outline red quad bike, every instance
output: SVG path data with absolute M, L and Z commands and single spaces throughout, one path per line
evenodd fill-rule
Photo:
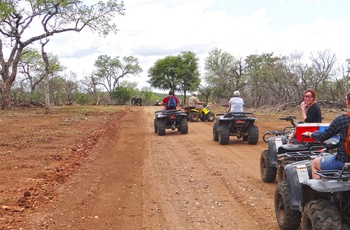
M 203 106 L 202 113 L 200 113 L 200 110 L 195 108 L 194 106 L 185 106 L 184 109 L 185 113 L 188 114 L 188 120 L 190 120 L 192 122 L 196 122 L 200 119 L 202 121 L 204 121 L 213 122 L 215 118 L 215 115 L 212 111 L 211 113 L 211 109 L 206 107 L 208 105 L 204 104 Z
M 157 132 L 159 136 L 164 136 L 166 133 L 166 129 L 170 129 L 173 130 L 177 129 L 181 134 L 187 134 L 188 132 L 188 127 L 187 114 L 180 110 L 159 110 L 155 112 L 154 125 L 154 130 L 156 134 Z

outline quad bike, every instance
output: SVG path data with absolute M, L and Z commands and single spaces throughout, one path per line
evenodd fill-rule
M 260 159 L 260 171 L 261 177 L 264 182 L 271 183 L 275 181 L 277 175 L 280 181 L 283 177 L 283 166 L 288 163 L 292 161 L 298 161 L 303 160 L 308 158 L 309 152 L 311 150 L 319 149 L 322 144 L 309 138 L 300 137 L 302 132 L 309 131 L 316 131 L 318 128 L 318 124 L 314 123 L 310 123 L 308 124 L 300 122 L 296 123 L 294 121 L 295 117 L 291 116 L 288 116 L 284 118 L 278 118 L 281 120 L 291 121 L 292 126 L 288 126 L 282 131 L 269 131 L 264 134 L 263 140 L 268 143 L 268 149 L 264 150 L 261 154 Z M 297 152 L 302 153 L 300 157 L 293 156 L 286 158 L 282 158 L 278 159 L 277 154 L 289 153 Z M 296 138 L 289 140 L 289 135 L 292 131 L 296 133 Z M 323 124 L 322 127 L 326 127 L 330 124 Z
M 229 143 L 230 136 L 235 136 L 239 139 L 241 138 L 249 144 L 257 144 L 259 136 L 259 132 L 258 127 L 254 124 L 257 119 L 251 112 L 231 112 L 226 114 L 220 113 L 222 114 L 216 114 L 217 119 L 213 127 L 213 137 L 214 141 L 219 141 L 220 145 L 225 145 Z
M 182 134 L 186 134 L 188 133 L 188 129 L 187 114 L 183 112 L 180 110 L 159 110 L 155 112 L 154 125 L 154 130 L 156 134 L 157 132 L 159 136 L 162 136 L 166 134 L 166 129 L 170 129 L 174 130 L 176 129 Z
M 348 171 L 350 163 L 345 163 L 343 170 L 326 170 L 316 171 L 316 174 L 320 176 L 320 179 L 311 179 L 311 160 L 305 160 L 285 165 L 286 180 L 278 184 L 274 196 L 274 204 L 277 223 L 282 230 L 293 230 L 300 229 L 300 223 L 302 230 L 311 229 L 350 229 L 350 172 Z
M 206 107 L 208 105 L 204 104 L 203 107 L 202 111 L 200 114 L 200 109 L 196 109 L 194 106 L 185 106 L 184 109 L 185 111 L 188 115 L 188 119 L 192 122 L 196 122 L 200 119 L 202 121 L 206 121 L 213 122 L 215 118 L 215 116 L 213 112 L 211 112 L 211 109 Z

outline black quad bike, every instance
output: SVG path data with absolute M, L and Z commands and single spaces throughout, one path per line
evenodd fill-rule
M 334 148 L 338 143 L 338 139 L 334 138 L 331 138 L 323 143 L 319 142 L 315 142 L 305 143 L 305 145 L 309 149 L 301 151 L 298 150 L 294 152 L 293 149 L 299 149 L 293 145 L 283 145 L 279 150 L 283 149 L 281 154 L 277 154 L 277 179 L 279 183 L 280 183 L 286 180 L 285 170 L 284 169 L 286 165 L 296 162 L 306 160 L 311 160 L 319 156 L 331 153 Z M 287 148 L 291 146 L 292 148 Z
M 170 129 L 174 130 L 176 129 L 182 134 L 186 134 L 188 133 L 188 129 L 187 114 L 183 112 L 180 110 L 159 110 L 155 112 L 154 125 L 154 130 L 156 134 L 157 132 L 159 136 L 162 136 L 166 134 L 166 129 Z
M 277 223 L 282 230 L 295 230 L 300 229 L 300 224 L 302 230 L 317 229 L 341 229 L 345 230 L 350 229 L 350 173 L 349 171 L 350 163 L 345 163 L 343 170 L 331 170 L 315 171 L 321 179 L 311 179 L 311 160 L 306 160 L 289 164 L 285 166 L 286 180 L 277 185 L 274 197 L 274 204 Z
M 204 121 L 213 122 L 215 118 L 215 114 L 214 114 L 209 107 L 208 109 L 206 104 L 204 104 L 203 107 L 202 111 L 200 114 L 200 110 L 193 106 L 187 106 L 183 107 L 186 114 L 187 112 L 188 116 L 188 120 L 192 122 L 196 122 L 199 120 Z
M 213 126 L 213 141 L 219 141 L 220 145 L 225 145 L 229 143 L 230 136 L 235 136 L 239 139 L 241 138 L 249 144 L 257 144 L 259 136 L 259 132 L 258 127 L 254 124 L 257 119 L 251 112 L 231 112 L 225 114 L 221 113 L 216 115 L 217 118 L 215 123 Z
M 310 142 L 304 141 L 303 137 L 299 142 L 295 139 L 291 140 L 288 140 L 288 136 L 295 129 L 297 125 L 303 122 L 294 122 L 295 116 L 287 116 L 284 118 L 278 118 L 281 120 L 285 120 L 290 122 L 292 126 L 286 126 L 283 131 L 270 131 L 266 132 L 263 136 L 263 140 L 268 143 L 268 149 L 264 150 L 261 154 L 260 159 L 260 171 L 261 177 L 264 182 L 271 183 L 275 181 L 277 175 L 279 181 L 284 179 L 283 170 L 284 165 L 291 163 L 293 161 L 299 161 L 309 159 L 310 154 L 310 150 L 320 149 L 323 145 L 319 142 L 314 141 Z M 278 159 L 277 155 L 284 154 L 286 155 L 281 155 Z M 289 155 L 285 153 L 292 153 Z

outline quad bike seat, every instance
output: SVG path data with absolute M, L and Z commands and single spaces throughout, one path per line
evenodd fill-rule
M 304 144 L 285 144 L 281 146 L 278 149 L 278 153 L 294 152 L 297 151 L 306 151 L 310 149 L 310 146 L 308 146 Z

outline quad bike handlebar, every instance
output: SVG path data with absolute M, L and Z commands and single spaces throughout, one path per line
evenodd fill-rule
M 265 132 L 262 138 L 265 143 L 269 142 L 268 141 L 268 138 L 272 136 L 282 136 L 287 135 L 295 128 L 297 124 L 301 123 L 303 122 L 295 122 L 296 117 L 291 115 L 287 115 L 289 116 L 279 118 L 277 119 L 282 120 L 288 121 L 290 122 L 292 126 L 287 126 L 283 129 L 285 130 L 269 131 Z

